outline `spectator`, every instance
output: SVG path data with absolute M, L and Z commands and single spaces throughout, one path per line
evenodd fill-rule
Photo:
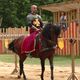
M 66 22 L 67 18 L 64 12 L 62 12 L 61 15 L 60 19 L 60 23 L 63 29 L 67 29 L 67 27 Z

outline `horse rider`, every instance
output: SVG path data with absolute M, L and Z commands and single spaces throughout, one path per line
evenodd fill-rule
M 66 30 L 67 29 L 67 25 L 66 24 L 67 18 L 64 12 L 62 12 L 61 15 L 60 19 L 60 23 L 63 29 Z
M 28 34 L 30 34 L 37 30 L 41 29 L 43 25 L 41 16 L 38 14 L 37 13 L 37 6 L 36 5 L 32 5 L 31 8 L 31 14 L 30 12 L 27 16 L 28 29 Z

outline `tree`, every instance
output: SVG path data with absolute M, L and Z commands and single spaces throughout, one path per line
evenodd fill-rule
M 3 17 L 2 26 L 6 27 L 9 26 L 14 26 L 13 17 L 15 17 L 16 12 L 17 10 L 16 6 L 14 2 L 9 0 L 1 0 L 0 5 L 0 15 Z
M 26 13 L 28 1 L 26 0 L 19 0 L 21 1 L 17 0 L 1 0 L 0 3 L 0 16 L 4 17 L 3 18 L 2 27 L 6 27 L 4 28 L 9 27 L 14 27 L 15 26 L 16 27 L 24 25 L 25 23 L 24 17 L 26 16 L 27 12 Z
M 27 24 L 26 20 L 26 16 L 30 11 L 30 6 L 33 4 L 35 4 L 39 6 L 42 5 L 44 5 L 52 3 L 65 1 L 67 0 L 0 0 L 0 17 L 4 18 L 3 19 L 1 28 L 2 27 L 6 28 L 9 27 L 15 27 L 26 26 L 26 22 Z M 44 12 L 47 17 L 52 14 L 50 12 L 44 11 Z

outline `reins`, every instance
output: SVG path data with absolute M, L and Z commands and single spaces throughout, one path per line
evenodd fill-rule
M 53 31 L 54 32 L 52 28 L 52 26 L 50 30 L 51 32 L 51 40 L 46 39 L 42 34 L 42 32 L 41 32 L 37 35 L 39 38 L 39 42 L 40 40 L 41 47 L 43 47 L 40 51 L 41 52 L 46 52 L 56 48 L 58 46 L 55 45 L 54 47 L 54 43 L 53 39 L 54 41 L 53 37 L 54 39 L 53 35 Z M 44 46 L 42 46 L 43 42 L 42 43 L 42 39 L 46 41 L 47 44 L 47 42 L 51 45 L 53 46 L 49 47 L 47 46 L 45 49 Z

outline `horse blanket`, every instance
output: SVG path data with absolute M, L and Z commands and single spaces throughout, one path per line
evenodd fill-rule
M 22 54 L 25 53 L 30 53 L 35 51 L 36 49 L 35 50 L 36 44 L 36 37 L 39 32 L 40 31 L 36 31 L 31 34 L 29 35 L 31 36 L 26 36 L 23 41 L 21 48 L 21 52 Z M 40 49 L 41 47 L 40 43 L 39 45 L 38 43 L 37 48 Z

